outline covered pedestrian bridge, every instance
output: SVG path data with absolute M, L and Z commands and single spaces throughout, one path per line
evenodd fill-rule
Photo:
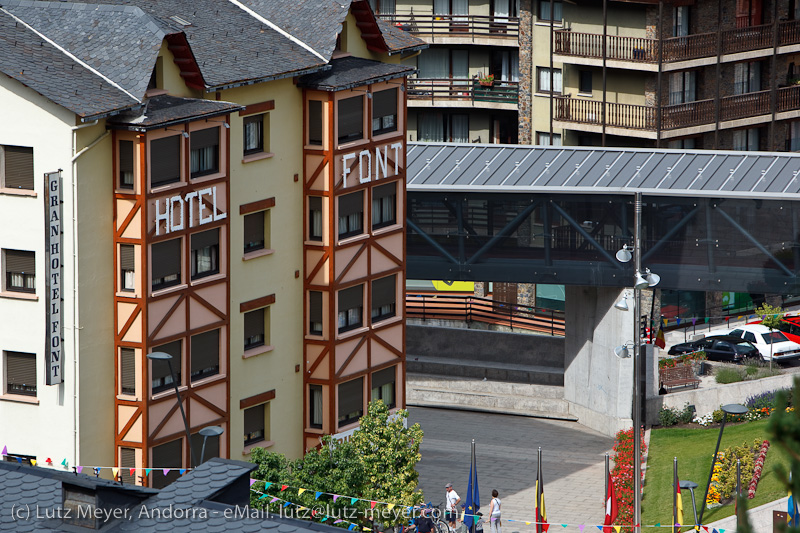
M 660 289 L 798 294 L 800 255 L 800 154 L 776 153 L 525 146 L 425 143 L 407 144 L 407 275 L 409 279 L 485 281 L 557 284 L 566 285 L 566 337 L 564 343 L 564 396 L 572 413 L 583 424 L 609 435 L 631 425 L 632 359 L 617 359 L 613 347 L 632 342 L 634 315 L 613 308 L 622 295 L 632 295 L 633 263 L 621 264 L 614 255 L 624 244 L 633 245 L 635 192 L 642 195 L 641 239 L 642 265 L 661 276 Z M 655 394 L 655 366 L 653 358 L 645 362 L 649 394 Z

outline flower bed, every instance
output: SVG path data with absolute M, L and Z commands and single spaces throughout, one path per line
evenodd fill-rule
M 751 499 L 755 497 L 756 489 L 762 474 L 763 467 L 770 444 L 768 440 L 764 440 L 761 446 L 758 457 L 755 462 L 753 476 L 748 486 L 748 498 Z
M 633 500 L 634 488 L 634 460 L 641 460 L 641 458 L 634 458 L 633 428 L 617 432 L 613 452 L 614 467 L 611 473 L 615 488 L 615 493 L 618 506 L 618 515 L 615 523 L 627 525 L 621 529 L 627 532 L 633 531 L 632 525 L 634 518 Z M 644 439 L 644 432 L 641 432 L 641 455 L 645 456 L 647 449 Z

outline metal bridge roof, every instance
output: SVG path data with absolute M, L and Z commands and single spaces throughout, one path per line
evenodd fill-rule
M 583 192 L 629 194 L 637 191 L 654 195 L 787 199 L 787 195 L 800 195 L 800 154 L 781 152 L 758 152 L 577 147 L 561 147 L 517 145 L 435 143 L 407 143 L 407 185 L 409 191 L 514 192 L 543 193 L 576 193 Z

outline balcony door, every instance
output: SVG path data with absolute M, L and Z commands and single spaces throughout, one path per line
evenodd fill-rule
M 468 0 L 434 0 L 434 16 L 448 16 L 453 22 L 461 24 L 453 24 L 452 29 L 456 29 L 462 26 L 466 31 L 466 24 L 468 20 L 469 11 L 468 4 Z
M 504 81 L 518 82 L 519 78 L 519 59 L 516 51 L 506 51 L 495 51 L 492 55 L 492 62 L 491 73 L 495 75 L 495 78 Z
M 518 17 L 519 13 L 518 0 L 493 0 L 492 11 L 494 17 L 506 18 L 507 17 Z
M 690 6 L 675 6 L 673 14 L 673 37 L 683 37 L 689 35 L 689 12 Z
M 761 62 L 743 62 L 734 64 L 734 95 L 740 95 L 760 91 L 761 89 Z
M 450 77 L 450 57 L 449 50 L 442 48 L 429 48 L 421 52 L 418 61 L 418 66 L 419 70 L 418 77 L 422 79 L 446 79 Z
M 454 85 L 468 86 L 470 84 L 469 67 L 469 54 L 468 50 L 452 50 L 451 54 L 452 76 Z
M 669 105 L 685 104 L 696 100 L 696 71 L 687 71 L 685 72 L 677 72 L 670 74 L 669 82 L 670 84 Z
M 759 25 L 762 24 L 762 0 L 737 0 L 736 9 L 736 26 L 740 28 Z

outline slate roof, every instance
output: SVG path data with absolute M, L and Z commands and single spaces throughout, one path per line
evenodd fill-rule
M 62 505 L 62 483 L 80 483 L 89 488 L 97 487 L 115 490 L 130 496 L 129 502 L 141 501 L 141 497 L 148 497 L 144 502 L 131 505 L 126 517 L 106 523 L 100 530 L 108 533 L 141 532 L 199 533 L 236 531 L 241 532 L 298 533 L 341 533 L 341 529 L 322 524 L 306 522 L 253 511 L 242 515 L 243 507 L 249 503 L 249 474 L 256 468 L 256 464 L 216 458 L 206 462 L 160 490 L 124 485 L 82 474 L 72 474 L 45 468 L 24 466 L 13 463 L 0 463 L 0 531 L 34 532 L 78 531 L 83 529 L 63 525 L 61 521 L 43 519 L 32 516 L 26 520 L 13 520 L 12 507 L 29 506 L 32 511 L 38 506 L 43 515 L 46 509 L 54 509 Z M 245 501 L 237 502 L 239 515 L 233 505 L 216 500 L 229 498 L 231 488 L 240 488 Z
M 356 57 L 349 56 L 332 60 L 330 64 L 332 68 L 326 71 L 307 75 L 300 78 L 298 85 L 304 87 L 332 92 L 349 89 L 353 87 L 407 76 L 413 73 L 417 69 L 403 65 L 384 63 Z
M 376 18 L 377 23 L 390 54 L 401 52 L 409 52 L 428 48 L 429 44 L 407 32 L 402 30 L 391 24 L 383 20 Z
M 114 117 L 107 122 L 112 129 L 125 129 L 133 131 L 146 131 L 201 118 L 209 118 L 233 112 L 245 108 L 241 105 L 222 101 L 184 98 L 163 94 L 146 99 L 144 107 L 134 112 L 122 114 Z
M 109 82 L 43 39 L 23 24 L 19 24 L 4 8 L 0 8 L 0 72 L 16 80 L 56 103 L 86 119 L 102 116 L 141 104 L 138 100 L 115 87 Z
M 433 143 L 408 143 L 407 158 L 407 186 L 409 191 L 437 191 L 575 193 L 579 192 L 631 194 L 636 191 L 652 195 L 669 196 L 738 197 L 769 199 L 784 199 L 791 194 L 800 194 L 800 154 L 732 151 L 666 150 L 622 148 L 555 147 L 541 146 Z

